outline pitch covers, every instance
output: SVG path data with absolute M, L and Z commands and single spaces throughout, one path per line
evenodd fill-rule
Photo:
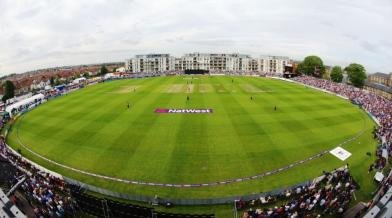
M 344 149 L 340 147 L 336 147 L 336 148 L 330 151 L 330 153 L 339 159 L 343 161 L 344 161 L 351 156 L 351 153 Z

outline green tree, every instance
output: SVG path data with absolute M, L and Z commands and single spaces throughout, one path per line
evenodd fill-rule
M 313 56 L 307 56 L 298 66 L 298 67 L 297 71 L 302 74 L 310 75 L 318 77 L 322 77 L 325 71 L 325 67 L 321 58 L 317 56 L 311 55 Z
M 115 73 L 117 69 L 115 66 L 112 70 L 113 73 Z
M 83 75 L 83 77 L 88 78 L 89 77 L 89 73 L 85 72 Z
M 4 94 L 2 98 L 2 101 L 5 102 L 9 99 L 13 98 L 14 97 L 15 87 L 15 86 L 12 81 L 8 80 L 3 83 Z
M 50 85 L 53 87 L 55 83 L 53 75 L 51 78 L 50 76 Z
M 331 71 L 330 77 L 332 81 L 337 82 L 342 82 L 343 76 L 343 72 L 341 67 L 339 66 L 334 66 Z
M 356 63 L 353 63 L 351 64 L 345 68 L 346 73 L 347 72 L 349 80 L 351 83 L 353 85 L 357 87 L 363 87 L 364 84 L 367 77 L 365 68 L 361 65 Z
M 54 86 L 57 86 L 61 84 L 60 79 L 59 81 L 59 77 L 56 77 L 55 81 L 54 82 Z
M 100 71 L 99 75 L 103 76 L 109 72 L 105 65 L 102 65 L 100 69 Z

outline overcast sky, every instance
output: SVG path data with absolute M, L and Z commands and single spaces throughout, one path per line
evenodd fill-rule
M 249 54 L 255 57 L 265 54 L 289 56 L 300 61 L 306 56 L 312 54 L 319 55 L 327 65 L 346 65 L 352 62 L 363 64 L 369 73 L 378 72 L 392 72 L 392 0 L 327 0 L 158 0 L 154 1 L 142 0 L 94 0 L 79 0 L 75 1 L 59 0 L 22 1 L 18 0 L 0 0 L 0 75 L 25 72 L 30 70 L 64 65 L 96 63 L 112 61 L 122 61 L 137 54 L 150 53 L 170 53 L 178 56 L 188 52 L 236 52 Z

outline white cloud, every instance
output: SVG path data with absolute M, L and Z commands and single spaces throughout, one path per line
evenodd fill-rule
M 138 53 L 161 52 L 177 55 L 192 51 L 211 52 L 235 52 L 246 53 L 256 56 L 263 54 L 286 55 L 299 59 L 310 54 L 320 55 L 329 65 L 339 64 L 345 65 L 351 62 L 357 62 L 363 64 L 369 72 L 380 71 L 388 72 L 392 71 L 390 64 L 392 57 L 392 30 L 389 26 L 392 19 L 392 2 L 388 0 L 373 1 L 369 0 L 350 1 L 336 0 L 327 1 L 317 0 L 271 0 L 267 1 L 251 0 L 238 1 L 226 0 L 159 0 L 151 1 L 137 0 L 91 1 L 87 0 L 75 1 L 60 0 L 26 1 L 0 0 L 0 59 L 1 65 L 0 74 L 12 73 L 53 66 L 110 61 L 121 61 Z

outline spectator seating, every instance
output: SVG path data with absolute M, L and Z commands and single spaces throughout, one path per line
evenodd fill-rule
M 213 218 L 215 215 L 204 215 L 182 214 L 178 214 L 161 212 L 157 212 L 152 208 L 129 204 L 116 201 L 110 199 L 102 198 L 98 198 L 87 194 L 82 191 L 79 187 L 75 186 L 71 186 L 71 194 L 73 198 L 77 203 L 80 210 L 86 213 L 99 217 L 105 217 L 105 215 L 111 217 L 119 217 L 142 218 L 148 218 L 152 217 L 161 218 Z

